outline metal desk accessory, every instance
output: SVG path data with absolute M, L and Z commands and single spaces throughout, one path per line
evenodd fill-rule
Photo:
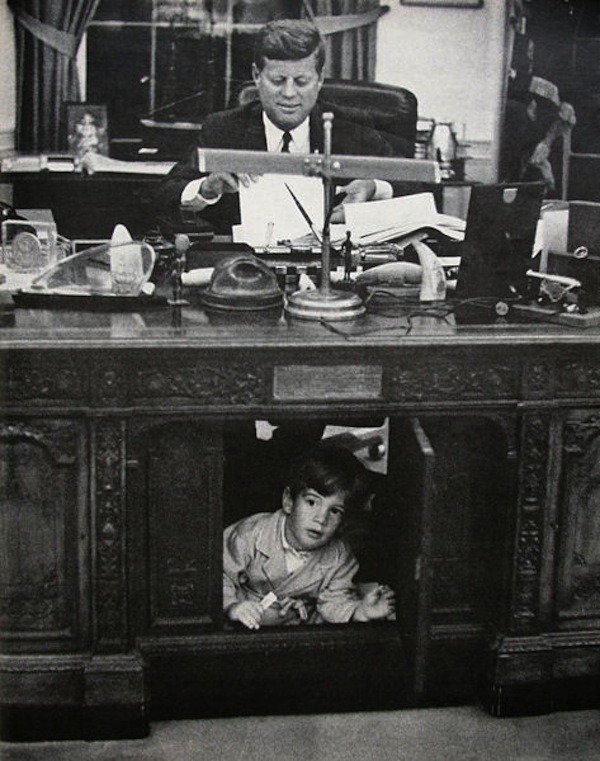
M 223 171 L 253 174 L 298 174 L 320 177 L 323 183 L 324 224 L 321 236 L 321 281 L 318 289 L 311 291 L 296 291 L 289 296 L 285 309 L 289 315 L 300 319 L 336 321 L 353 319 L 363 314 L 365 309 L 361 298 L 353 292 L 333 290 L 331 286 L 330 269 L 331 247 L 329 220 L 333 203 L 334 179 L 370 179 L 375 178 L 413 182 L 440 183 L 439 168 L 435 161 L 357 156 L 335 156 L 331 154 L 333 114 L 327 111 L 323 116 L 324 138 L 324 154 L 291 154 L 233 150 L 198 149 L 198 168 L 200 172 Z

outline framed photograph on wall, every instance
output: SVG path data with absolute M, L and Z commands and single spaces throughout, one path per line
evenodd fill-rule
M 441 7 L 468 8 L 478 8 L 483 6 L 483 0 L 400 0 L 401 5 L 414 6 Z
M 107 109 L 105 105 L 91 104 L 79 102 L 71 102 L 66 104 L 67 141 L 69 151 L 76 157 L 80 158 L 88 152 L 93 152 L 108 156 L 109 150 L 109 143 Z

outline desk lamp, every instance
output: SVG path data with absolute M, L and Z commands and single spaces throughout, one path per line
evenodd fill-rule
M 330 277 L 330 257 L 331 249 L 329 219 L 331 214 L 333 179 L 370 179 L 375 178 L 408 182 L 440 183 L 439 165 L 434 161 L 415 159 L 386 158 L 362 156 L 331 156 L 331 144 L 334 114 L 327 112 L 323 115 L 324 139 L 324 154 L 265 153 L 260 151 L 210 149 L 198 148 L 198 168 L 200 172 L 222 171 L 255 174 L 297 174 L 321 177 L 323 184 L 324 223 L 321 239 L 321 283 L 319 289 L 312 291 L 298 291 L 290 295 L 285 309 L 292 316 L 308 320 L 322 320 L 335 321 L 352 319 L 364 313 L 365 308 L 357 294 L 332 289 Z

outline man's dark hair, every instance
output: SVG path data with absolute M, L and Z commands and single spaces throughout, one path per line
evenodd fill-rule
M 323 40 L 319 31 L 312 23 L 301 20 L 276 20 L 268 23 L 260 29 L 255 38 L 254 53 L 254 62 L 259 70 L 263 68 L 267 59 L 278 60 L 300 60 L 306 58 L 316 51 L 316 70 L 320 73 L 323 68 L 325 60 L 325 48 Z
M 360 461 L 347 449 L 341 446 L 325 442 L 321 442 L 308 452 L 297 459 L 291 467 L 287 483 L 291 495 L 294 500 L 304 489 L 313 489 L 323 496 L 328 496 L 339 491 L 344 493 L 344 505 L 348 510 L 359 509 L 365 505 L 371 492 L 369 475 Z

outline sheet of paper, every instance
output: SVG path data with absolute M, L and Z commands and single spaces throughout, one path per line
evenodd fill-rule
M 240 203 L 241 225 L 235 232 L 235 241 L 245 242 L 254 247 L 263 248 L 267 242 L 271 245 L 276 245 L 278 241 L 298 238 L 309 232 L 309 227 L 286 187 L 286 183 L 292 190 L 306 211 L 313 223 L 316 230 L 321 233 L 323 224 L 323 185 L 320 179 L 311 177 L 265 174 L 260 177 L 248 187 L 240 186 Z

